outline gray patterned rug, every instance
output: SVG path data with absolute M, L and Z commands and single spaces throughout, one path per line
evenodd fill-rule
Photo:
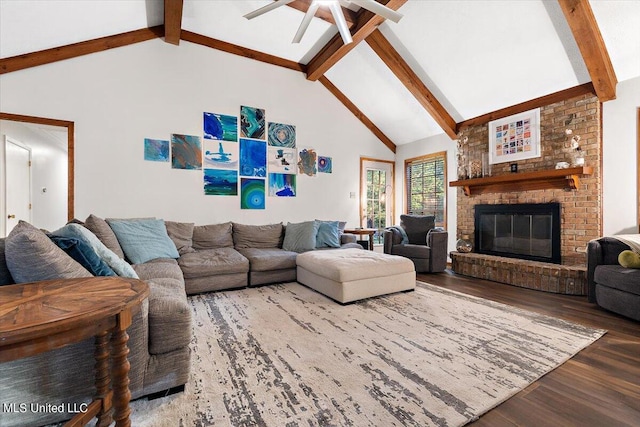
M 191 379 L 183 393 L 152 401 L 141 400 L 132 403 L 132 426 L 139 426 L 328 426 L 459 426 L 470 422 L 554 369 L 603 335 L 606 331 L 589 328 L 419 282 L 415 292 L 401 293 L 342 306 L 297 283 L 278 285 L 201 295 L 189 298 L 194 312 Z

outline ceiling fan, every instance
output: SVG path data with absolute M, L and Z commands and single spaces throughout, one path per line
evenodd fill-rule
M 348 7 L 352 4 L 358 6 L 385 18 L 397 23 L 404 16 L 394 10 L 387 7 L 375 0 L 313 0 L 308 9 L 303 19 L 293 40 L 293 43 L 299 43 L 307 29 L 318 8 L 323 7 L 329 8 L 341 36 L 346 45 L 352 42 L 351 34 L 340 6 Z M 296 0 L 277 0 L 269 4 L 247 14 L 243 16 L 250 20 L 274 9 L 291 3 Z

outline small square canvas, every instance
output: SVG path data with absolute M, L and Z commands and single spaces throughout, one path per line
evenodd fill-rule
M 236 116 L 232 116 L 212 113 L 204 112 L 203 115 L 203 122 L 204 138 L 209 139 L 229 141 L 238 141 L 238 121 Z
M 261 141 L 240 138 L 240 175 L 245 176 L 266 177 L 266 163 L 267 159 L 266 148 L 266 141 Z
M 318 158 L 318 172 L 321 173 L 332 173 L 332 157 L 320 156 Z
M 161 140 L 145 138 L 144 141 L 144 160 L 148 161 L 165 162 L 169 162 L 170 149 L 169 148 L 169 140 Z
M 227 169 L 238 170 L 239 160 L 239 145 L 237 142 L 219 141 L 204 141 L 204 146 L 203 167 L 211 169 Z
M 287 148 L 273 147 L 269 146 L 268 149 L 268 164 L 269 172 L 275 173 L 294 174 L 296 173 L 296 156 L 295 149 Z
M 234 170 L 208 169 L 204 169 L 204 195 L 213 195 L 238 196 L 238 172 Z
M 200 170 L 202 167 L 202 148 L 200 138 L 197 136 L 177 134 L 172 134 L 171 139 L 172 168 L 177 169 L 183 169 Z
M 315 149 L 308 148 L 304 148 L 299 151 L 298 156 L 298 173 L 310 176 L 315 176 L 317 172 L 317 154 Z
M 241 209 L 265 209 L 265 179 L 241 178 Z
M 269 173 L 269 196 L 274 197 L 296 197 L 296 175 L 275 173 Z
M 291 125 L 276 123 L 268 123 L 268 142 L 270 146 L 293 148 L 295 148 L 296 144 L 296 131 L 295 126 Z
M 265 140 L 265 110 L 253 107 L 241 106 L 241 122 L 240 126 L 241 130 L 241 137 Z

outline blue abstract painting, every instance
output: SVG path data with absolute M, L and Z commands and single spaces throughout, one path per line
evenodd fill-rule
M 221 195 L 238 196 L 238 171 L 232 170 L 204 169 L 204 195 Z
M 273 173 L 269 173 L 269 196 L 276 197 L 296 197 L 296 175 Z
M 176 134 L 172 134 L 171 139 L 171 148 L 172 168 L 179 169 L 183 169 L 200 170 L 202 167 L 202 148 L 200 138 L 197 136 Z
M 243 176 L 266 177 L 266 156 L 267 148 L 266 141 L 261 141 L 245 139 L 240 138 L 240 175 Z
M 296 174 L 296 155 L 295 150 L 290 148 L 268 147 L 268 166 L 269 172 L 275 173 Z
M 148 161 L 165 162 L 169 162 L 170 151 L 169 148 L 169 140 L 161 140 L 144 138 L 144 160 Z
M 295 148 L 296 144 L 296 131 L 295 126 L 291 125 L 276 123 L 268 123 L 268 142 L 270 146 L 284 147 L 291 148 Z
M 241 178 L 241 209 L 265 209 L 265 179 Z
M 319 156 L 318 159 L 318 172 L 323 173 L 332 173 L 332 159 L 331 157 Z
M 237 142 L 219 141 L 205 141 L 204 146 L 203 167 L 211 169 L 229 169 L 238 170 L 239 160 L 239 145 Z
M 241 136 L 246 138 L 265 139 L 265 110 L 253 107 L 241 106 Z
M 299 159 L 297 164 L 298 168 L 300 174 L 304 174 L 310 176 L 315 176 L 317 172 L 317 165 L 316 167 L 317 159 L 317 155 L 315 149 L 301 149 L 298 154 Z
M 238 141 L 238 121 L 236 116 L 232 116 L 212 113 L 204 112 L 203 115 L 204 139 L 209 139 L 229 141 Z

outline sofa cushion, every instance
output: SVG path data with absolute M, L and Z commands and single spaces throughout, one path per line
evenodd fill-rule
M 169 237 L 174 243 L 179 254 L 181 255 L 185 253 L 194 252 L 193 243 L 193 239 L 194 223 L 186 223 L 169 221 L 165 221 L 166 230 Z
M 163 219 L 109 219 L 108 222 L 115 234 L 127 258 L 134 264 L 144 263 L 150 260 L 158 258 L 172 258 L 176 259 L 180 256 L 173 241 L 169 238 Z
M 199 226 L 195 226 L 193 232 L 193 247 L 198 250 L 203 249 L 214 249 L 234 246 L 232 231 L 232 225 L 231 221 L 226 223 L 205 225 Z
M 232 248 L 218 248 L 198 251 L 181 256 L 178 262 L 185 278 L 195 278 L 236 273 L 246 273 L 249 269 L 249 261 L 237 251 Z
M 410 244 L 426 245 L 427 232 L 435 227 L 435 216 L 424 216 L 403 214 L 401 217 L 401 225 L 406 231 Z
M 184 282 L 183 273 L 175 259 L 167 258 L 159 258 L 140 264 L 134 264 L 132 267 L 138 275 L 141 280 L 148 280 L 162 278 L 169 278 Z
M 89 244 L 100 258 L 120 277 L 134 278 L 138 279 L 138 276 L 132 267 L 122 258 L 117 255 L 100 241 L 97 236 L 88 229 L 80 225 L 74 223 L 70 223 L 53 232 L 52 235 L 60 236 L 73 237 L 84 241 Z
M 4 285 L 13 284 L 15 283 L 6 264 L 5 253 L 5 238 L 0 238 L 0 286 Z
M 327 247 L 332 248 L 339 248 L 341 243 L 340 236 L 339 221 L 321 221 L 315 220 L 318 224 L 318 231 L 316 237 L 316 248 L 323 248 Z
M 187 347 L 191 338 L 191 310 L 187 301 L 183 283 L 179 280 L 168 278 L 159 278 L 146 281 L 150 286 L 149 307 L 149 353 L 154 354 L 166 353 L 183 347 Z
M 88 243 L 80 239 L 69 237 L 50 235 L 50 239 L 60 248 L 71 257 L 86 269 L 94 276 L 116 276 L 115 272 L 101 259 Z
M 237 248 L 276 248 L 281 247 L 283 235 L 283 227 L 282 223 L 265 225 L 248 225 L 233 223 L 233 234 L 234 246 Z
M 598 265 L 595 269 L 594 276 L 594 280 L 597 284 L 616 289 L 636 295 L 640 295 L 640 270 L 630 268 L 626 268 L 619 265 Z
M 319 223 L 315 221 L 305 221 L 307 222 L 295 223 L 288 223 L 286 227 L 284 241 L 282 246 L 284 250 L 301 253 L 315 249 L 316 245 L 316 236 L 318 232 Z
M 92 214 L 85 220 L 84 226 L 92 232 L 104 245 L 122 259 L 126 258 L 116 236 L 111 228 L 105 220 Z
M 246 248 L 237 250 L 249 260 L 251 271 L 266 271 L 288 269 L 295 269 L 297 253 L 275 248 Z
M 403 256 L 408 258 L 423 259 L 429 259 L 431 248 L 427 246 L 423 245 L 403 244 L 393 245 L 391 254 L 396 255 Z
M 7 236 L 5 244 L 5 254 L 7 266 L 16 283 L 34 282 L 44 280 L 92 277 L 91 273 L 74 260 L 55 244 L 40 230 L 26 222 L 20 221 Z

